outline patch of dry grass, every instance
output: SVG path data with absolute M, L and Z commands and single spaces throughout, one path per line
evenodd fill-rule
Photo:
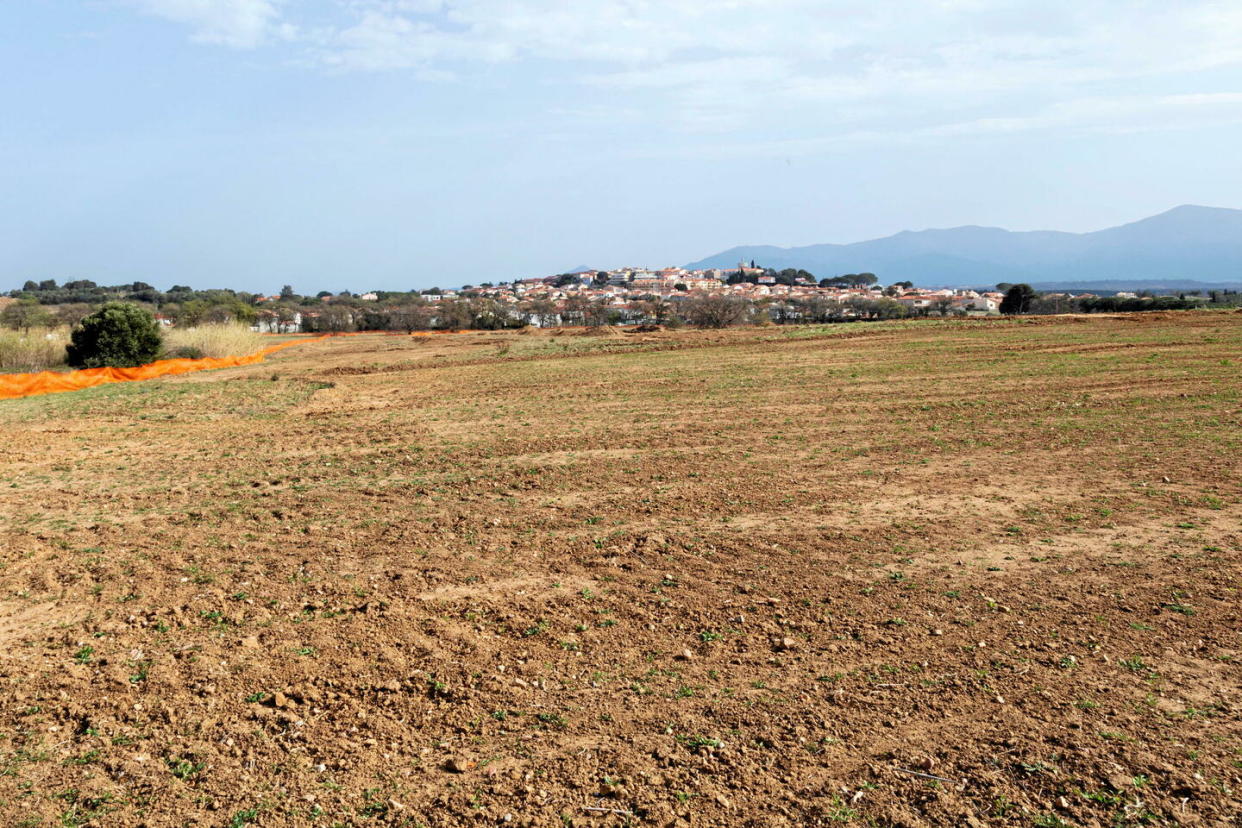
M 190 328 L 174 328 L 164 331 L 165 350 L 169 357 L 215 357 L 242 356 L 260 350 L 265 344 L 261 336 L 242 324 L 208 324 Z
M 68 339 L 65 330 L 52 328 L 32 328 L 27 332 L 4 330 L 0 332 L 0 371 L 11 373 L 33 372 L 52 369 L 65 364 L 65 347 Z

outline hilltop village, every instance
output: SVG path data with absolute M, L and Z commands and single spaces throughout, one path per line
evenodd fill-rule
M 261 333 L 497 329 L 526 327 L 649 325 L 716 327 L 747 323 L 774 324 L 825 323 L 900 318 L 1164 310 L 1238 305 L 1239 295 L 1231 290 L 1192 291 L 1171 296 L 1117 292 L 1107 296 L 1035 291 L 1026 285 L 997 284 L 992 288 L 919 288 L 905 280 L 883 285 L 874 273 L 844 274 L 821 279 L 804 270 L 763 268 L 754 262 L 741 262 L 733 269 L 631 268 L 580 271 L 504 282 L 405 291 L 331 292 L 300 296 L 289 284 L 273 295 L 226 289 L 196 289 L 178 284 L 164 291 L 142 282 L 103 287 L 90 280 L 28 282 L 0 300 L 0 326 L 26 331 L 45 326 L 72 326 L 106 301 L 130 302 L 146 307 L 163 327 L 192 327 L 206 323 L 242 323 Z
M 852 274 L 819 280 L 805 271 L 774 271 L 751 264 L 742 263 L 734 270 L 710 269 L 706 270 L 627 268 L 609 271 L 582 271 L 550 277 L 524 279 L 497 285 L 484 285 L 443 292 L 447 298 L 469 292 L 508 303 L 539 299 L 563 302 L 576 296 L 607 303 L 621 309 L 641 311 L 641 307 L 627 307 L 635 303 L 661 298 L 670 302 L 702 295 L 734 296 L 764 303 L 785 299 L 828 299 L 846 306 L 853 300 L 868 301 L 890 299 L 911 310 L 930 309 L 972 313 L 997 313 L 1003 293 L 948 289 L 919 289 L 906 282 L 883 287 L 872 273 Z
M 918 289 L 908 281 L 882 286 L 874 274 L 864 273 L 817 279 L 805 270 L 767 270 L 751 262 L 730 270 L 632 267 L 612 270 L 584 270 L 552 276 L 420 291 L 413 302 L 393 309 L 398 315 L 418 317 L 411 324 L 428 327 L 446 327 L 449 318 L 462 318 L 458 327 L 508 327 L 516 324 L 543 327 L 570 325 L 696 324 L 714 327 L 767 318 L 779 323 L 885 318 L 926 315 L 986 315 L 999 313 L 1004 292 L 963 289 Z M 293 316 L 275 309 L 289 296 L 257 297 L 256 331 L 336 330 L 370 307 L 388 305 L 409 295 L 377 291 L 359 294 L 321 292 L 315 299 L 325 307 L 301 310 Z M 471 313 L 467 323 L 463 309 Z

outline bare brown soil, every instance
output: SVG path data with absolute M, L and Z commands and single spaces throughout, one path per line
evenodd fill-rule
M 0 824 L 32 826 L 699 825 L 1237 826 L 1242 812 L 1242 484 L 1242 316 L 1224 313 L 635 333 L 596 337 L 482 333 L 420 338 L 356 336 L 287 350 L 264 365 L 0 403 Z

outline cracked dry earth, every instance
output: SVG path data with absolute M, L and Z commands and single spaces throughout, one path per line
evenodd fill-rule
M 263 365 L 0 403 L 0 823 L 11 826 L 809 826 L 1237 826 L 1242 812 L 1242 646 L 1238 590 L 1242 556 L 1242 315 L 1223 312 L 611 334 L 473 333 L 434 337 L 355 336 L 288 349 Z

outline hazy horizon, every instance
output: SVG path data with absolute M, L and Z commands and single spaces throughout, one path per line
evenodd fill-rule
M 298 291 L 424 288 L 547 275 L 581 263 L 599 267 L 682 264 L 737 246 L 849 243 L 911 230 L 971 225 L 1084 233 L 1130 222 L 1185 204 L 1237 207 L 1242 183 L 1242 10 L 1202 1 L 1156 10 L 1119 2 L 955 2 L 934 4 L 738 0 L 725 7 L 696 0 L 652 4 L 607 0 L 581 7 L 546 0 L 500 3 L 493 0 L 71 0 L 0 6 L 3 34 L 0 139 L 6 179 L 0 203 L 0 278 L 8 289 L 29 280 L 173 283 L 270 291 L 291 283 Z

